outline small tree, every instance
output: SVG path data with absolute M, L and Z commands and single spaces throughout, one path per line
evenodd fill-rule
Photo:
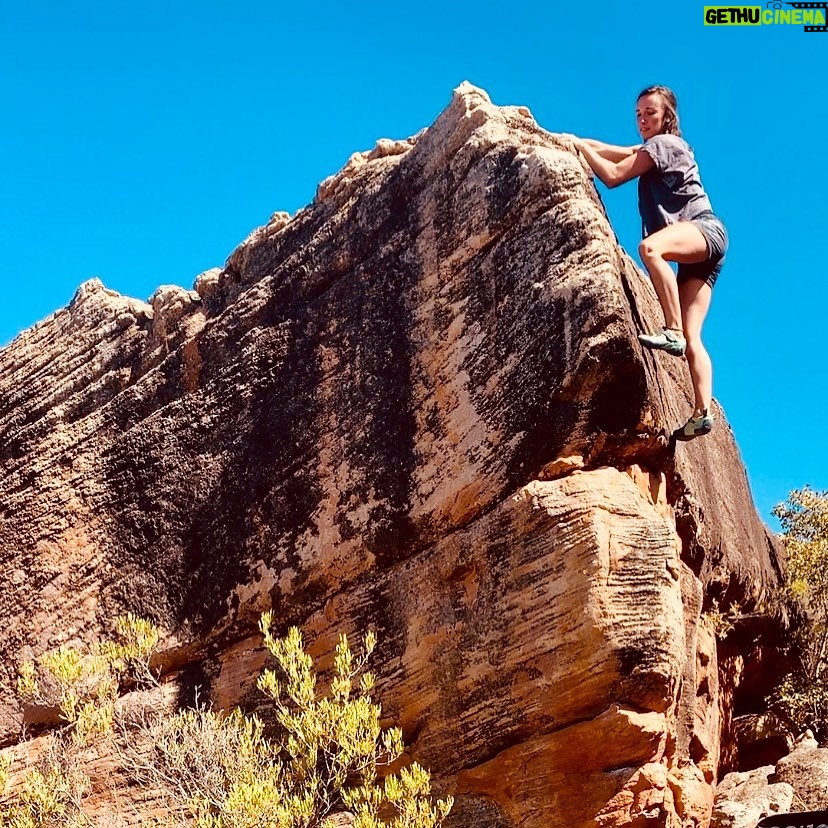
M 277 660 L 283 679 L 273 670 L 263 671 L 258 685 L 275 703 L 277 721 L 285 733 L 278 744 L 286 759 L 287 782 L 299 810 L 305 810 L 308 820 L 287 824 L 301 826 L 323 825 L 328 814 L 344 805 L 355 814 L 355 828 L 433 828 L 441 823 L 452 807 L 452 798 L 432 802 L 430 795 L 430 774 L 416 762 L 378 783 L 377 767 L 395 762 L 404 751 L 401 729 L 394 727 L 384 731 L 380 725 L 381 707 L 370 699 L 376 678 L 364 668 L 376 645 L 375 634 L 368 632 L 363 643 L 364 650 L 360 659 L 354 658 L 345 635 L 340 636 L 334 659 L 334 674 L 328 694 L 317 699 L 315 676 L 311 659 L 305 651 L 299 630 L 293 627 L 284 639 L 275 639 L 271 633 L 272 615 L 265 613 L 260 624 L 266 647 Z
M 115 702 L 121 689 L 155 683 L 149 668 L 149 660 L 157 644 L 159 633 L 154 624 L 131 614 L 117 617 L 115 624 L 116 639 L 99 645 L 85 653 L 65 645 L 45 653 L 36 662 L 28 660 L 22 664 L 18 681 L 18 692 L 25 701 L 47 707 L 57 707 L 61 718 L 77 745 L 86 745 L 92 738 L 111 731 Z
M 372 632 L 365 636 L 361 657 L 355 657 L 345 636 L 341 636 L 335 654 L 332 680 L 326 692 L 320 694 L 311 657 L 305 652 L 300 631 L 293 627 L 283 639 L 272 636 L 272 614 L 264 614 L 260 623 L 265 645 L 277 662 L 277 669 L 263 671 L 257 685 L 274 702 L 275 734 L 268 737 L 261 719 L 234 711 L 226 715 L 203 709 L 183 711 L 170 718 L 159 720 L 150 736 L 156 748 L 151 760 L 135 766 L 141 779 L 168 791 L 169 799 L 195 820 L 195 828 L 329 828 L 334 814 L 348 809 L 354 816 L 354 828 L 438 828 L 452 807 L 453 799 L 433 800 L 430 794 L 431 779 L 427 771 L 415 763 L 379 780 L 377 769 L 397 761 L 405 750 L 400 729 L 380 727 L 381 707 L 370 699 L 375 677 L 364 669 L 377 641 Z
M 787 557 L 787 585 L 790 596 L 802 606 L 805 621 L 797 633 L 800 666 L 785 678 L 770 701 L 797 729 L 811 728 L 822 742 L 828 737 L 828 492 L 818 492 L 806 487 L 792 492 L 786 502 L 777 506 L 774 511 L 782 526 Z
M 81 807 L 81 802 L 89 787 L 89 780 L 79 769 L 75 751 L 90 744 L 94 739 L 111 731 L 115 704 L 120 688 L 150 681 L 149 659 L 158 639 L 158 631 L 151 623 L 130 614 L 116 619 L 116 639 L 85 652 L 65 646 L 46 652 L 35 661 L 26 661 L 21 665 L 17 690 L 24 701 L 58 709 L 61 725 L 52 735 L 38 767 L 29 770 L 18 788 L 0 808 L 0 828 L 81 828 L 90 824 Z M 6 787 L 10 763 L 6 758 L 0 765 L 0 792 Z
M 366 636 L 362 655 L 356 659 L 343 635 L 336 649 L 332 682 L 326 693 L 317 693 L 317 678 L 298 629 L 292 629 L 284 639 L 271 635 L 272 617 L 267 612 L 260 623 L 265 645 L 277 661 L 277 669 L 263 671 L 258 686 L 273 701 L 276 734 L 270 737 L 259 719 L 236 710 L 224 715 L 203 708 L 122 724 L 122 757 L 135 782 L 149 784 L 167 794 L 170 814 L 153 824 L 173 825 L 194 824 L 195 828 L 330 828 L 332 815 L 347 809 L 353 814 L 353 828 L 438 828 L 452 807 L 452 799 L 432 800 L 429 773 L 415 763 L 379 780 L 377 769 L 400 760 L 404 747 L 399 728 L 380 728 L 381 707 L 370 699 L 375 677 L 364 669 L 377 641 L 372 633 Z M 19 789 L 0 808 L 0 828 L 81 828 L 89 824 L 80 804 L 90 782 L 79 770 L 76 751 L 112 730 L 116 698 L 123 690 L 154 680 L 148 664 L 159 634 L 149 622 L 127 615 L 116 622 L 116 639 L 85 653 L 63 646 L 21 666 L 19 694 L 31 702 L 57 708 L 62 721 L 39 768 L 30 770 Z M 0 761 L 0 794 L 5 785 L 10 763 Z M 146 757 L 147 740 L 153 747 Z

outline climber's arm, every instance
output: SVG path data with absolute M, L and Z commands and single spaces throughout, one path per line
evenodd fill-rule
M 607 144 L 603 142 L 592 139 L 580 139 L 582 144 L 586 144 L 595 150 L 600 157 L 612 162 L 618 162 L 626 158 L 634 155 L 640 149 L 640 145 L 628 147 Z
M 641 175 L 646 172 L 654 166 L 653 158 L 646 152 L 639 150 L 617 162 L 610 161 L 602 157 L 594 148 L 584 141 L 579 141 L 577 145 L 595 175 L 607 186 L 612 188 Z

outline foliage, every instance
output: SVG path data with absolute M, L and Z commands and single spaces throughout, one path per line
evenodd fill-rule
M 80 808 L 80 802 L 88 787 L 88 779 L 67 764 L 65 755 L 59 756 L 57 751 L 48 752 L 43 761 L 43 767 L 31 769 L 24 778 L 20 790 L 10 803 L 0 808 L 0 827 L 5 828 L 81 828 L 90 824 Z M 3 784 L 1 791 L 7 782 L 10 761 L 4 761 L 0 780 Z
M 171 808 L 185 815 L 195 815 L 197 825 L 226 824 L 251 825 L 268 825 L 272 823 L 271 809 L 263 797 L 243 799 L 243 792 L 276 784 L 274 773 L 276 769 L 260 720 L 255 717 L 245 717 L 237 708 L 225 716 L 201 707 L 181 711 L 170 717 L 160 718 L 150 725 L 149 734 L 154 752 L 148 760 L 142 758 L 139 752 L 132 752 L 131 772 L 138 782 L 166 791 Z M 237 821 L 233 823 L 221 819 L 224 812 L 231 813 Z
M 117 683 L 113 677 L 107 661 L 102 657 L 89 654 L 85 655 L 69 647 L 63 646 L 43 654 L 39 660 L 39 671 L 33 662 L 27 661 L 22 665 L 17 690 L 24 699 L 40 705 L 59 708 L 61 719 L 72 729 L 72 737 L 79 745 L 88 744 L 94 735 L 107 732 L 111 726 L 117 692 Z
M 782 713 L 785 719 L 794 725 L 797 731 L 802 731 L 809 727 L 819 739 L 824 742 L 828 729 L 828 687 L 824 681 L 814 684 L 804 681 L 801 674 L 791 673 L 785 677 L 771 698 L 771 704 Z
M 787 584 L 790 596 L 801 605 L 805 619 L 796 636 L 800 660 L 799 667 L 785 678 L 769 701 L 797 730 L 811 728 L 822 742 L 828 737 L 828 492 L 818 492 L 807 487 L 791 492 L 787 501 L 773 509 L 782 526 L 787 556 Z
M 734 603 L 729 606 L 726 611 L 722 611 L 718 600 L 714 599 L 709 610 L 705 611 L 702 615 L 702 619 L 713 633 L 717 639 L 722 640 L 726 638 L 734 629 L 734 621 L 738 618 L 741 608 L 738 603 Z
M 124 723 L 122 732 L 128 769 L 135 781 L 165 791 L 170 805 L 169 824 L 177 817 L 199 828 L 330 828 L 332 815 L 347 809 L 354 815 L 354 828 L 439 828 L 452 806 L 452 799 L 433 800 L 429 773 L 415 763 L 379 779 L 378 770 L 400 761 L 404 748 L 400 729 L 380 727 L 381 707 L 370 699 L 376 679 L 365 667 L 377 643 L 372 632 L 365 636 L 362 654 L 357 658 L 342 635 L 336 649 L 330 686 L 320 694 L 312 658 L 305 652 L 300 631 L 293 627 L 284 639 L 272 635 L 272 615 L 265 613 L 259 627 L 278 668 L 262 672 L 257 685 L 271 701 L 275 720 L 268 730 L 260 719 L 235 710 L 225 715 L 201 707 L 139 723 L 138 741 L 130 742 L 136 734 Z M 89 824 L 79 804 L 90 782 L 77 771 L 76 751 L 112 729 L 115 703 L 121 690 L 154 681 L 149 662 L 159 634 L 152 624 L 130 615 L 116 620 L 116 639 L 85 653 L 63 646 L 22 665 L 18 685 L 21 696 L 34 703 L 58 708 L 64 726 L 52 737 L 54 752 L 28 774 L 10 803 L 0 808 L 0 828 L 80 828 Z M 137 743 L 148 738 L 152 746 L 149 760 Z M 0 784 L 8 777 L 9 764 L 0 762 Z
M 260 719 L 236 711 L 226 716 L 202 709 L 179 712 L 174 718 L 160 721 L 153 736 L 156 747 L 154 761 L 143 769 L 150 781 L 163 785 L 180 800 L 183 793 L 197 828 L 328 828 L 330 815 L 348 808 L 355 816 L 355 828 L 437 828 L 453 806 L 451 799 L 433 801 L 430 795 L 430 775 L 416 763 L 378 781 L 377 769 L 400 759 L 404 748 L 399 728 L 381 729 L 381 707 L 370 698 L 375 678 L 364 669 L 377 641 L 371 632 L 365 637 L 362 656 L 356 659 L 345 636 L 341 636 L 335 655 L 332 681 L 327 692 L 319 695 L 312 659 L 305 651 L 299 629 L 293 628 L 282 640 L 271 635 L 272 617 L 266 612 L 260 624 L 266 646 L 277 662 L 278 670 L 264 670 L 257 684 L 273 703 L 277 728 L 275 736 L 268 736 Z
M 159 630 L 152 622 L 129 613 L 116 619 L 115 626 L 116 640 L 105 642 L 99 646 L 99 652 L 108 662 L 112 670 L 119 678 L 121 684 L 127 686 L 148 686 L 156 683 L 156 677 L 150 669 L 150 659 L 159 641 Z
M 18 681 L 18 691 L 21 697 L 31 703 L 59 709 L 61 718 L 71 730 L 72 737 L 78 745 L 88 744 L 95 736 L 109 732 L 112 726 L 115 702 L 122 686 L 148 683 L 153 680 L 149 667 L 149 658 L 158 640 L 158 630 L 149 622 L 129 614 L 116 619 L 117 640 L 104 643 L 93 652 L 84 653 L 65 645 L 45 653 L 40 657 L 37 664 L 29 660 L 22 664 Z
M 12 762 L 10 755 L 0 755 L 0 796 L 4 792 L 8 783 L 9 776 L 9 772 Z
M 107 642 L 91 652 L 83 652 L 65 645 L 45 653 L 36 662 L 26 661 L 21 666 L 18 681 L 18 692 L 26 702 L 57 708 L 64 726 L 53 736 L 39 767 L 30 769 L 9 803 L 0 808 L 0 828 L 80 828 L 90 823 L 81 810 L 81 800 L 90 782 L 77 768 L 76 749 L 89 745 L 95 737 L 111 731 L 116 701 L 121 687 L 150 681 L 149 659 L 158 639 L 158 631 L 151 623 L 130 614 L 116 619 L 116 641 Z M 5 760 L 0 766 L 0 789 L 4 789 L 8 779 L 9 761 Z

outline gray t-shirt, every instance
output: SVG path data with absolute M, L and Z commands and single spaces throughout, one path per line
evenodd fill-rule
M 689 220 L 701 213 L 713 209 L 702 185 L 697 164 L 689 145 L 680 137 L 669 134 L 659 134 L 649 139 L 642 145 L 641 150 L 648 153 L 653 160 L 655 166 L 639 177 L 638 188 L 640 212 L 643 224 L 643 235 L 648 235 L 678 221 Z

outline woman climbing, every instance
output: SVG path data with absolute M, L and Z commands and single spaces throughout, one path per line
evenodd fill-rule
M 702 326 L 710 305 L 713 287 L 723 263 L 728 241 L 724 225 L 714 213 L 703 187 L 692 151 L 680 134 L 676 95 L 667 87 L 653 85 L 639 94 L 636 106 L 637 126 L 644 144 L 632 147 L 618 147 L 587 139 L 575 139 L 576 145 L 597 177 L 611 188 L 638 176 L 639 209 L 643 225 L 643 239 L 639 247 L 640 256 L 650 276 L 664 313 L 665 327 L 660 333 L 638 335 L 642 345 L 680 357 L 687 354 L 695 399 L 695 408 L 687 423 L 675 432 L 676 439 L 687 440 L 708 433 L 712 428 L 712 363 L 701 339 Z M 668 262 L 676 262 L 678 266 L 676 277 Z

